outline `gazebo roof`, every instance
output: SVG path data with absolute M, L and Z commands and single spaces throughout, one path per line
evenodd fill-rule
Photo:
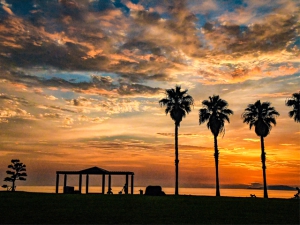
M 90 168 L 78 171 L 56 171 L 57 174 L 105 174 L 122 175 L 126 175 L 126 174 L 130 175 L 134 175 L 134 172 L 126 171 L 110 171 L 97 167 L 92 167 Z
M 82 174 L 106 174 L 110 172 L 106 170 L 98 167 L 93 167 L 79 171 L 78 172 Z

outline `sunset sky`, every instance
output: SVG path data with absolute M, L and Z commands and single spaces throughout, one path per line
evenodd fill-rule
M 226 133 L 218 138 L 220 156 L 219 167 L 220 185 L 262 183 L 260 138 L 242 122 L 241 115 L 248 104 L 258 100 L 270 102 L 280 114 L 276 125 L 265 139 L 267 174 L 267 185 L 282 185 L 300 186 L 300 125 L 287 116 L 291 108 L 285 106 L 285 100 L 300 90 L 300 1 L 294 0 L 113 0 L 0 0 L 0 179 L 4 180 L 10 159 L 18 158 L 27 165 L 28 180 L 18 185 L 54 185 L 56 170 L 80 170 L 95 166 L 109 170 L 134 171 L 136 186 L 159 185 L 171 187 L 175 186 L 174 143 L 174 123 L 157 101 L 165 97 L 165 89 L 181 85 L 194 99 L 195 103 L 191 113 L 182 121 L 179 130 L 179 187 L 199 187 L 215 185 L 215 169 L 213 153 L 213 136 L 204 124 L 199 126 L 199 111 L 202 101 L 215 94 L 227 101 L 234 115 L 230 116 L 230 123 L 225 125 Z

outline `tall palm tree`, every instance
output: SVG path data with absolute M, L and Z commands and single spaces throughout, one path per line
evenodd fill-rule
M 220 196 L 219 180 L 218 163 L 219 154 L 218 147 L 217 138 L 220 133 L 225 133 L 225 119 L 228 123 L 230 122 L 229 117 L 229 115 L 233 114 L 233 111 L 227 108 L 228 107 L 228 103 L 217 95 L 212 95 L 214 96 L 209 96 L 209 100 L 205 100 L 201 103 L 203 107 L 199 110 L 199 123 L 200 125 L 206 122 L 207 122 L 207 126 L 211 131 L 214 137 L 214 155 L 215 159 L 216 177 L 216 196 Z
M 175 183 L 175 195 L 178 195 L 178 166 L 179 162 L 178 157 L 178 127 L 179 127 L 183 117 L 185 117 L 187 113 L 191 112 L 191 105 L 192 107 L 194 101 L 192 97 L 191 96 L 187 94 L 188 90 L 181 91 L 181 86 L 176 85 L 175 89 L 166 89 L 165 94 L 166 92 L 166 98 L 161 99 L 158 103 L 162 106 L 166 106 L 166 107 L 165 111 L 167 115 L 169 112 L 172 119 L 175 123 L 175 172 L 176 176 Z
M 276 125 L 276 120 L 275 118 L 280 115 L 275 109 L 276 108 L 269 106 L 272 104 L 269 102 L 265 102 L 261 103 L 259 99 L 258 101 L 257 101 L 253 104 L 249 104 L 248 106 L 242 114 L 243 122 L 249 124 L 251 130 L 252 126 L 256 127 L 255 128 L 255 133 L 260 137 L 261 141 L 261 157 L 263 173 L 264 193 L 264 198 L 268 198 L 267 188 L 266 177 L 266 155 L 264 145 L 264 139 L 270 132 L 272 128 L 272 124 Z
M 292 98 L 288 99 L 285 103 L 285 105 L 289 107 L 293 107 L 293 111 L 292 109 L 289 113 L 289 117 L 294 118 L 294 121 L 299 123 L 300 121 L 300 90 L 299 93 L 293 93 Z

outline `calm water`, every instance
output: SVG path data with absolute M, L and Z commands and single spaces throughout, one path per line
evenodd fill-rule
M 221 196 L 242 197 L 250 197 L 250 194 L 254 194 L 258 197 L 263 197 L 263 190 L 253 189 L 220 189 Z M 187 195 L 208 196 L 215 196 L 215 188 L 179 188 L 179 195 Z M 55 186 L 17 186 L 17 191 L 37 192 L 50 193 L 55 193 Z M 289 191 L 291 190 L 268 190 L 269 198 L 292 198 L 297 191 L 295 190 Z M 89 193 L 101 193 L 102 189 L 101 187 L 89 186 Z M 163 186 L 163 191 L 167 194 L 174 194 L 174 188 L 169 188 L 171 187 L 165 188 Z M 145 187 L 134 187 L 134 194 L 138 194 L 141 192 L 138 190 L 143 190 L 145 193 Z M 122 187 L 112 187 L 113 194 L 118 194 L 118 192 L 122 190 Z M 62 186 L 59 187 L 59 193 L 62 193 Z M 82 193 L 85 193 L 85 188 L 83 185 L 82 189 Z M 75 189 L 79 189 L 76 186 Z M 130 192 L 130 186 L 129 189 Z

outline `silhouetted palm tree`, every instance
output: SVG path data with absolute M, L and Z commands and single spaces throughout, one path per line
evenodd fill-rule
M 178 157 L 178 127 L 179 127 L 183 117 L 185 117 L 187 113 L 191 112 L 191 107 L 193 104 L 193 98 L 189 95 L 187 94 L 188 90 L 181 91 L 181 86 L 176 85 L 175 89 L 167 89 L 166 92 L 166 98 L 161 99 L 158 103 L 162 106 L 166 106 L 165 110 L 166 114 L 170 113 L 171 118 L 175 121 L 175 171 L 176 175 L 175 186 L 175 195 L 178 195 L 178 166 L 179 162 Z
M 209 96 L 209 100 L 204 100 L 202 103 L 203 108 L 199 110 L 199 123 L 200 125 L 206 122 L 207 122 L 207 126 L 211 131 L 214 137 L 214 155 L 215 159 L 216 175 L 216 196 L 220 196 L 219 181 L 218 164 L 218 160 L 219 154 L 217 140 L 219 133 L 225 133 L 225 120 L 229 122 L 230 122 L 229 117 L 229 115 L 233 114 L 233 111 L 227 108 L 228 104 L 225 100 L 221 99 L 218 95 L 212 95 L 214 96 Z
M 261 141 L 261 157 L 263 173 L 264 193 L 264 198 L 268 198 L 267 188 L 266 177 L 266 165 L 265 163 L 266 159 L 266 155 L 264 145 L 264 139 L 270 132 L 272 128 L 272 124 L 276 125 L 276 121 L 275 118 L 280 115 L 275 109 L 276 108 L 269 106 L 272 104 L 269 102 L 265 102 L 261 103 L 259 99 L 258 101 L 257 101 L 253 104 L 249 104 L 242 115 L 243 121 L 243 123 L 245 123 L 249 124 L 251 130 L 252 126 L 256 127 L 255 128 L 255 133 L 260 137 Z
M 285 105 L 289 107 L 293 107 L 293 110 L 289 112 L 289 117 L 294 118 L 294 121 L 299 123 L 300 121 L 300 92 L 298 93 L 293 93 L 292 98 L 288 99 L 285 103 Z

